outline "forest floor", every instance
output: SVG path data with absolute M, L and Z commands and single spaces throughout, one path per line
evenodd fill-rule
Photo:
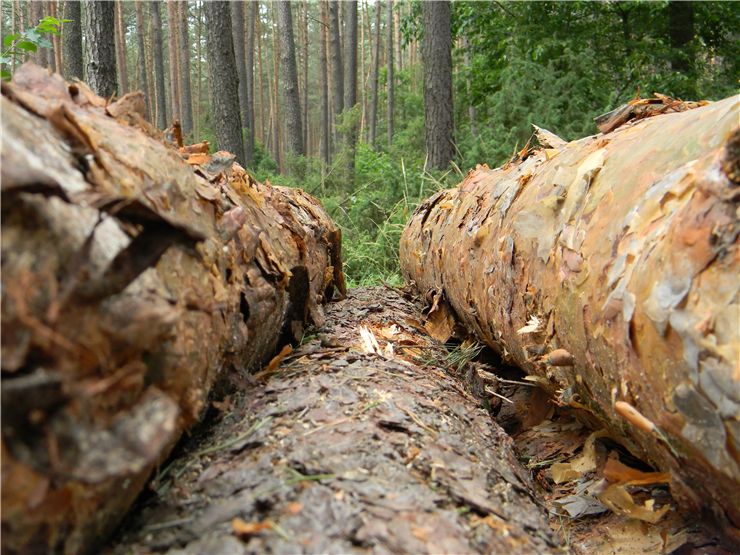
M 172 459 L 157 475 L 105 553 L 231 554 L 266 553 L 666 553 L 692 553 L 693 546 L 709 542 L 673 508 L 655 526 L 606 510 L 595 495 L 606 461 L 616 459 L 641 468 L 619 446 L 592 433 L 517 376 L 515 370 L 491 365 L 492 356 L 465 342 L 452 350 L 436 343 L 424 332 L 420 308 L 400 290 L 389 288 L 357 288 L 346 299 L 327 306 L 327 324 L 293 351 L 286 349 L 260 372 L 245 378 L 237 393 L 215 403 L 208 421 L 180 446 Z M 642 494 L 664 506 L 672 506 L 666 486 L 643 488 Z M 558 485 L 551 477 L 556 463 L 561 471 L 585 472 Z

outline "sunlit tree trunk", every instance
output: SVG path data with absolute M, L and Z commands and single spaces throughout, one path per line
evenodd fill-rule
M 254 55 L 255 33 L 255 21 L 257 16 L 258 2 L 251 2 L 246 5 L 245 24 L 246 24 L 245 39 L 245 59 L 246 99 L 246 109 L 243 115 L 244 119 L 243 124 L 245 128 L 245 158 L 247 164 L 251 164 L 254 159 L 255 128 L 254 89 Z

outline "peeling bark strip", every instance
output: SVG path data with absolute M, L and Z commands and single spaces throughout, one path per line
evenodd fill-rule
M 317 201 L 303 192 L 254 183 L 230 154 L 177 154 L 143 118 L 143 96 L 134 92 L 109 105 L 81 83 L 71 85 L 30 63 L 16 73 L 13 84 L 2 83 L 2 507 L 3 551 L 9 553 L 89 553 L 119 521 L 142 488 L 152 469 L 165 457 L 182 432 L 199 420 L 215 382 L 227 379 L 226 370 L 247 371 L 273 353 L 283 332 L 301 333 L 305 322 L 323 323 L 322 302 L 332 297 L 335 284 L 343 294 L 339 233 Z
M 271 363 L 261 379 L 246 391 L 244 397 L 222 407 L 223 419 L 194 439 L 152 485 L 155 493 L 133 516 L 118 539 L 103 554 L 144 554 L 159 552 L 187 554 L 308 553 L 469 553 L 543 554 L 560 552 L 544 511 L 534 500 L 532 478 L 514 457 L 513 442 L 451 375 L 414 362 L 414 356 L 433 343 L 415 322 L 418 310 L 393 289 L 354 289 L 346 300 L 328 306 L 326 326 L 289 355 L 279 367 Z
M 460 321 L 509 361 L 519 365 L 557 396 L 560 403 L 587 410 L 637 455 L 670 472 L 673 495 L 685 508 L 710 510 L 714 520 L 738 541 L 740 537 L 740 382 L 737 365 L 740 355 L 738 256 L 738 96 L 685 112 L 657 116 L 621 127 L 610 133 L 562 144 L 541 132 L 544 149 L 531 153 L 523 151 L 517 161 L 495 170 L 483 167 L 471 172 L 456 189 L 441 191 L 420 206 L 402 235 L 400 256 L 404 276 L 421 292 L 442 293 Z

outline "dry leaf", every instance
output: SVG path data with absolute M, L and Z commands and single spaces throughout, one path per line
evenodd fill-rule
M 271 521 L 267 520 L 260 522 L 247 522 L 242 519 L 237 517 L 232 520 L 231 524 L 233 533 L 241 537 L 250 536 L 265 530 L 270 530 L 274 527 Z

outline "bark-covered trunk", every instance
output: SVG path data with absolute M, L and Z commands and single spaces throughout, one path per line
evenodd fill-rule
M 346 111 L 354 110 L 357 100 L 357 29 L 358 23 L 357 0 L 346 2 L 344 6 L 345 14 L 345 43 L 344 60 L 345 64 L 344 73 L 345 82 L 344 89 L 344 106 Z M 354 190 L 355 155 L 357 136 L 357 117 L 352 113 L 350 122 L 346 122 L 347 130 L 345 142 L 347 150 L 347 181 L 346 185 L 350 190 Z
M 151 12 L 151 23 L 154 66 L 155 93 L 156 99 L 156 123 L 158 128 L 163 129 L 167 128 L 167 104 L 165 88 L 164 59 L 163 47 L 162 24 L 160 5 L 159 0 L 155 0 L 150 4 Z
M 340 115 L 344 109 L 344 81 L 340 32 L 340 23 L 338 2 L 335 0 L 329 0 L 328 5 L 329 25 L 331 65 L 332 71 L 332 96 L 334 116 L 334 125 L 338 124 Z
M 425 139 L 427 159 L 427 165 L 436 169 L 443 170 L 447 168 L 454 156 L 453 133 L 452 66 L 451 50 L 452 46 L 451 27 L 451 4 L 446 1 L 422 3 L 423 26 L 422 53 L 424 68 Z
M 207 33 L 207 48 L 211 91 L 212 119 L 219 149 L 236 153 L 240 163 L 244 164 L 244 153 L 242 137 L 238 93 L 238 78 L 233 45 L 229 2 L 221 1 L 214 1 L 204 3 L 204 9 Z
M 145 107 L 145 117 L 148 121 L 152 121 L 152 99 L 148 93 L 149 85 L 147 71 L 145 42 L 146 30 L 142 2 L 141 0 L 136 0 L 135 4 L 137 36 L 138 58 L 139 88 L 147 95 Z
M 224 417 L 208 431 L 198 435 L 153 486 L 157 492 L 105 555 L 142 554 L 169 550 L 185 555 L 267 553 L 352 553 L 544 554 L 561 552 L 548 525 L 545 511 L 534 501 L 534 483 L 516 458 L 511 440 L 467 392 L 443 369 L 415 362 L 412 352 L 431 347 L 431 340 L 413 326 L 418 309 L 392 288 L 354 289 L 347 300 L 329 305 L 322 335 L 309 337 L 279 365 L 271 363 L 243 398 L 224 409 Z
M 118 72 L 119 95 L 121 96 L 129 91 L 129 86 L 128 71 L 126 59 L 126 48 L 125 39 L 123 1 L 120 0 L 112 2 L 115 6 L 114 15 L 116 56 Z
M 381 5 L 377 2 L 374 7 L 375 11 L 375 41 L 373 53 L 371 76 L 371 96 L 369 112 L 369 121 L 368 142 L 372 147 L 376 147 L 377 133 L 378 98 L 380 51 L 381 31 L 380 33 L 381 21 Z
M 387 0 L 387 42 L 386 46 L 387 66 L 387 139 L 389 147 L 392 144 L 394 132 L 394 124 L 395 102 L 394 96 L 395 92 L 394 81 L 394 51 L 393 44 L 394 40 L 393 25 L 393 0 Z
M 246 126 L 247 117 L 246 115 L 248 99 L 246 73 L 246 51 L 244 39 L 245 17 L 244 9 L 246 5 L 242 2 L 230 2 L 231 14 L 231 29 L 238 80 L 238 94 L 242 124 Z
M 283 95 L 285 110 L 286 132 L 287 136 L 285 141 L 288 151 L 294 156 L 305 154 L 304 150 L 300 103 L 292 16 L 292 7 L 290 2 L 277 2 L 277 10 L 278 30 L 280 38 L 280 61 L 282 77 Z
M 304 323 L 324 324 L 322 302 L 331 297 L 335 286 L 343 290 L 338 231 L 315 199 L 296 189 L 275 188 L 255 183 L 228 153 L 178 152 L 154 137 L 158 134 L 143 119 L 143 97 L 135 92 L 110 105 L 81 84 L 75 88 L 30 63 L 16 73 L 13 84 L 2 84 L 2 524 L 4 553 L 91 553 L 104 541 L 143 487 L 152 469 L 163 461 L 182 432 L 192 426 L 206 410 L 212 388 L 244 385 L 246 373 L 271 355 L 280 342 L 302 337 Z
M 182 127 L 183 133 L 187 136 L 191 136 L 193 129 L 193 116 L 191 86 L 190 73 L 190 51 L 189 28 L 189 20 L 188 16 L 189 10 L 187 1 L 181 0 L 177 2 L 177 8 L 179 39 L 179 65 L 179 77 L 181 97 L 181 105 Z
M 77 0 L 67 0 L 64 2 L 63 19 L 70 20 L 63 23 L 62 33 L 63 35 L 62 45 L 63 51 L 63 74 L 65 78 L 70 79 L 76 78 L 83 79 L 82 22 L 81 3 Z
M 253 162 L 254 158 L 255 144 L 255 111 L 254 106 L 255 102 L 254 81 L 254 56 L 255 42 L 256 20 L 258 16 L 258 11 L 259 6 L 257 2 L 249 2 L 246 7 L 246 41 L 245 66 L 246 94 L 246 109 L 243 115 L 244 118 L 242 123 L 245 128 L 245 162 L 249 165 Z
M 167 122 L 171 124 L 176 120 L 182 121 L 180 105 L 179 58 L 178 18 L 176 0 L 166 0 L 168 33 L 168 51 L 170 86 L 170 101 L 172 113 L 172 122 Z M 242 156 L 241 151 L 238 156 Z
M 473 138 L 477 137 L 478 133 L 477 128 L 477 111 L 474 100 L 472 97 L 472 90 L 473 72 L 471 51 L 472 47 L 467 36 L 463 37 L 464 60 L 466 75 L 466 91 L 468 98 L 468 115 L 470 127 L 470 133 Z
M 740 379 L 736 371 L 740 353 L 737 210 L 740 146 L 738 97 L 679 113 L 661 115 L 620 127 L 613 132 L 567 143 L 539 130 L 544 150 L 520 153 L 520 159 L 494 171 L 484 167 L 471 172 L 456 189 L 439 192 L 418 209 L 402 236 L 400 256 L 404 277 L 421 292 L 436 291 L 437 303 L 429 322 L 443 340 L 450 323 L 441 292 L 462 324 L 556 395 L 558 403 L 579 408 L 601 424 L 635 454 L 670 473 L 672 492 L 683 508 L 709 513 L 737 542 L 740 523 Z M 689 107 L 669 100 L 657 110 Z
M 85 75 L 86 81 L 95 93 L 104 97 L 111 97 L 116 93 L 117 85 L 116 69 L 115 26 L 114 3 L 89 0 L 85 2 L 84 19 L 84 24 L 86 32 L 86 68 Z
M 327 2 L 324 0 L 320 0 L 320 19 L 319 30 L 320 44 L 319 67 L 320 121 L 320 155 L 325 165 L 331 164 L 330 149 L 330 121 L 329 98 L 327 41 L 328 37 L 327 29 L 328 25 L 327 8 Z

